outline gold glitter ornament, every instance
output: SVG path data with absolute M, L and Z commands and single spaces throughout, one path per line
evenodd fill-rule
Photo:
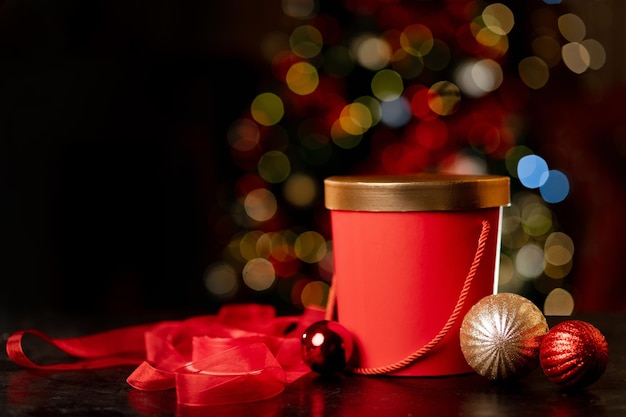
M 460 343 L 463 354 L 469 365 L 479 374 L 493 380 L 499 380 L 522 377 L 539 367 L 539 350 L 543 336 L 548 332 L 549 328 L 545 317 L 539 309 L 531 301 L 524 297 L 513 293 L 502 293 L 487 296 L 480 300 L 467 312 L 462 323 L 460 331 Z

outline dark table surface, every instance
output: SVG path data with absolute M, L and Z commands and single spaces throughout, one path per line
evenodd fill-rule
M 512 384 L 493 383 L 476 374 L 433 378 L 379 377 L 343 374 L 332 377 L 323 377 L 310 373 L 288 385 L 284 392 L 270 399 L 253 403 L 206 407 L 177 407 L 175 391 L 146 392 L 133 389 L 124 381 L 135 367 L 124 366 L 97 370 L 46 372 L 20 368 L 7 358 L 3 344 L 0 359 L 0 415 L 16 417 L 27 416 L 43 417 L 66 416 L 143 416 L 147 417 L 186 416 L 362 416 L 435 416 L 439 417 L 458 416 L 530 416 L 572 417 L 577 416 L 626 416 L 626 314 L 613 313 L 573 317 L 589 322 L 602 331 L 608 342 L 610 354 L 607 370 L 600 380 L 584 390 L 573 392 L 563 392 L 546 378 L 540 369 Z M 60 333 L 86 332 L 87 328 L 68 330 L 68 323 L 65 319 Z M 54 320 L 47 319 L 45 331 L 54 335 Z M 8 331 L 3 331 L 4 341 L 10 332 L 23 328 L 12 328 L 9 322 Z M 550 325 L 568 318 L 548 318 Z

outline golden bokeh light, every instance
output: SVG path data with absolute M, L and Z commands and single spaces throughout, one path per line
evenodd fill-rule
M 552 210 L 540 201 L 533 203 L 525 204 L 522 208 L 521 214 L 523 222 L 523 226 L 524 230 L 528 235 L 536 237 L 544 235 L 552 230 L 553 223 L 552 218 Z
M 331 130 L 331 137 L 333 142 L 339 147 L 345 149 L 350 149 L 354 148 L 360 144 L 362 140 L 363 136 L 362 134 L 352 134 L 343 129 L 342 124 L 340 118 L 333 123 Z
M 312 18 L 317 14 L 318 8 L 317 1 L 313 0 L 283 0 L 281 3 L 284 14 L 291 17 L 301 19 L 308 19 Z
M 382 110 L 380 102 L 376 98 L 369 96 L 362 96 L 355 99 L 353 103 L 363 105 L 369 110 L 370 127 L 374 126 L 380 122 L 382 117 Z
M 285 182 L 283 188 L 283 194 L 286 200 L 291 204 L 297 207 L 304 208 L 309 207 L 314 204 L 318 196 L 318 187 L 315 180 L 311 175 L 300 173 L 293 173 Z
M 320 281 L 311 281 L 306 284 L 302 290 L 300 294 L 300 300 L 304 308 L 323 308 L 326 306 L 329 290 L 329 286 L 327 283 Z
M 602 68 L 606 61 L 606 52 L 602 44 L 598 41 L 594 39 L 587 39 L 580 42 L 581 46 L 585 48 L 589 55 L 589 68 L 594 70 L 598 70 Z
M 547 316 L 570 316 L 574 311 L 575 305 L 573 297 L 569 292 L 562 288 L 554 288 L 547 296 L 544 303 L 543 313 Z
M 325 256 L 326 250 L 326 240 L 320 233 L 313 231 L 307 231 L 300 234 L 296 240 L 294 246 L 295 253 L 298 258 L 307 263 L 317 263 Z
M 403 29 L 400 35 L 400 44 L 407 53 L 416 57 L 423 57 L 429 53 L 433 47 L 434 43 L 433 35 L 430 28 L 422 24 L 411 24 Z
M 377 72 L 373 77 L 371 83 L 371 89 L 374 96 L 382 101 L 392 101 L 398 99 L 401 95 L 404 89 L 402 77 L 396 71 L 389 69 L 385 69 Z
M 523 59 L 519 62 L 518 67 L 519 76 L 524 83 L 525 84 L 532 89 L 539 89 L 545 86 L 549 78 L 549 67 L 542 59 L 536 56 L 532 56 Z
M 545 244 L 545 249 L 546 261 L 553 265 L 559 266 L 567 263 L 572 260 L 574 253 L 574 244 L 572 238 L 562 232 L 552 232 L 547 238 Z
M 319 83 L 319 76 L 316 68 L 307 62 L 299 62 L 292 65 L 287 72 L 285 81 L 290 90 L 299 95 L 308 95 L 315 91 Z
M 223 298 L 231 296 L 235 294 L 239 286 L 239 281 L 235 269 L 226 263 L 221 262 L 209 266 L 206 270 L 204 276 L 204 283 L 205 287 L 211 295 Z
M 448 81 L 441 81 L 432 85 L 428 91 L 428 105 L 433 112 L 439 115 L 445 116 L 455 113 L 460 105 L 461 99 L 461 94 L 457 85 Z
M 360 135 L 364 133 L 372 126 L 373 122 L 372 115 L 369 109 L 366 105 L 356 102 L 345 106 L 341 112 L 339 119 L 342 129 L 346 132 L 352 135 Z
M 303 58 L 310 58 L 314 57 L 320 53 L 323 45 L 323 39 L 321 34 L 318 29 L 310 25 L 302 25 L 293 30 L 289 39 L 289 43 L 292 51 L 297 55 Z
M 247 194 L 244 201 L 244 206 L 246 214 L 252 219 L 259 222 L 263 222 L 272 218 L 276 213 L 278 207 L 276 199 L 273 193 L 266 189 L 262 188 L 260 189 L 256 189 Z
M 484 8 L 481 16 L 486 27 L 492 32 L 498 35 L 507 35 L 513 28 L 515 20 L 513 13 L 507 6 L 501 3 L 495 3 L 488 5 Z
M 250 288 L 256 291 L 263 291 L 272 287 L 276 279 L 276 276 L 274 268 L 271 262 L 263 258 L 255 258 L 246 263 L 242 272 L 243 282 Z
M 262 93 L 255 97 L 251 104 L 251 114 L 255 121 L 262 125 L 269 126 L 277 124 L 284 117 L 284 105 L 282 99 L 277 95 L 270 92 Z
M 259 160 L 257 167 L 259 176 L 269 183 L 280 183 L 287 179 L 291 172 L 291 164 L 288 157 L 281 151 L 274 150 L 266 152 Z
M 239 253 L 241 254 L 242 258 L 248 261 L 257 257 L 259 257 L 259 253 L 257 250 L 257 243 L 259 239 L 263 236 L 263 232 L 257 230 L 253 230 L 247 232 L 239 239 L 238 244 Z
M 567 44 L 563 45 L 561 53 L 562 53 L 562 59 L 566 66 L 573 72 L 577 74 L 581 74 L 589 68 L 591 61 L 591 57 L 588 50 L 580 43 L 576 42 L 572 42 Z
M 557 22 L 559 31 L 564 38 L 570 42 L 580 43 L 585 37 L 586 33 L 586 28 L 585 24 L 581 18 L 577 15 L 572 13 L 567 13 L 558 17 L 558 21 Z

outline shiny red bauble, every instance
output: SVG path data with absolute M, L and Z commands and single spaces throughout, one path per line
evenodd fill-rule
M 346 367 L 352 355 L 353 349 L 353 342 L 350 333 L 341 325 L 336 321 L 322 320 L 314 323 L 307 328 L 302 335 L 301 340 L 301 345 L 302 359 L 313 371 L 323 375 L 335 373 L 343 371 Z
M 605 371 L 608 361 L 608 345 L 604 336 L 597 328 L 586 322 L 578 320 L 567 320 L 552 327 L 542 341 L 540 348 L 540 365 L 548 379 L 565 389 L 579 389 L 587 387 L 597 381 Z

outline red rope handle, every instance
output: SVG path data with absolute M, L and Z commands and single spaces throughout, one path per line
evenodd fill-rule
M 484 253 L 485 245 L 489 235 L 490 227 L 489 221 L 482 221 L 482 229 L 478 239 L 477 246 L 473 261 L 466 277 L 454 310 L 443 327 L 435 337 L 422 347 L 398 362 L 386 366 L 378 367 L 360 367 L 352 368 L 351 371 L 358 374 L 369 375 L 383 374 L 399 370 L 409 365 L 432 350 L 448 333 L 456 322 L 463 308 L 473 280 L 481 260 Z M 332 318 L 336 299 L 333 281 L 329 293 L 326 314 L 326 319 L 330 320 Z

